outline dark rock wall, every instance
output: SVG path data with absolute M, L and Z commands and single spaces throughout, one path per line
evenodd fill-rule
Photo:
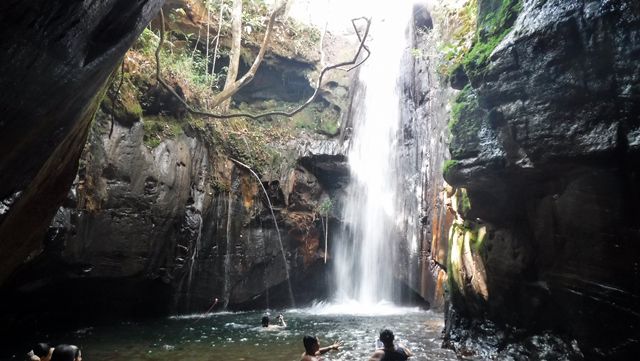
M 37 322 L 65 319 L 72 312 L 76 321 L 97 321 L 117 317 L 132 318 L 176 312 L 204 312 L 219 298 L 218 308 L 227 307 L 235 309 L 290 306 L 288 275 L 298 303 L 307 303 L 326 294 L 326 286 L 322 262 L 324 245 L 320 241 L 322 229 L 316 215 L 320 199 L 341 186 L 320 182 L 313 172 L 326 167 L 346 175 L 343 158 L 309 156 L 282 175 L 283 181 L 263 179 L 273 203 L 282 241 L 282 247 L 264 196 L 256 179 L 248 172 L 217 152 L 215 147 L 199 138 L 197 133 L 166 139 L 151 150 L 144 145 L 144 117 L 129 127 L 116 122 L 111 132 L 110 117 L 99 111 L 81 160 L 78 174 L 64 207 L 60 208 L 49 230 L 43 252 L 19 270 L 2 291 L 11 311 L 2 313 L 1 319 L 9 324 L 33 325 Z M 41 302 L 44 295 L 71 288 L 84 296 L 73 302 L 73 308 L 54 302 L 47 304 Z M 218 183 L 220 179 L 228 181 L 228 188 Z M 345 181 L 335 176 L 333 182 Z
M 34 251 L 40 248 L 40 242 L 56 209 L 60 206 L 75 175 L 78 160 L 87 135 L 90 122 L 101 97 L 101 92 L 109 75 L 127 50 L 162 4 L 159 0 L 121 1 L 123 0 L 65 2 L 48 0 L 27 2 L 9 0 L 0 4 L 0 46 L 3 50 L 0 56 L 0 70 L 3 74 L 0 85 L 3 91 L 0 107 L 2 118 L 0 125 L 0 199 L 3 205 L 0 217 L 0 284 Z
M 640 341 L 638 303 L 640 296 L 640 227 L 637 189 L 639 163 L 637 142 L 640 123 L 640 64 L 637 60 L 640 49 L 640 4 L 636 1 L 546 1 L 526 0 L 511 32 L 493 52 L 485 69 L 470 75 L 471 83 L 457 100 L 461 106 L 451 145 L 454 162 L 445 177 L 452 185 L 466 189 L 466 195 L 458 193 L 460 219 L 452 241 L 450 283 L 452 308 L 449 313 L 447 331 L 449 339 L 460 346 L 479 335 L 489 337 L 491 346 L 504 349 L 507 340 L 523 341 L 531 334 L 550 330 L 560 336 L 559 344 L 570 345 L 555 350 L 565 358 L 622 359 L 637 354 Z M 542 345 L 558 342 L 548 339 L 527 341 L 532 353 L 540 353 Z M 479 319 L 492 321 L 494 326 L 472 328 Z M 496 1 L 480 1 L 481 7 L 491 7 Z

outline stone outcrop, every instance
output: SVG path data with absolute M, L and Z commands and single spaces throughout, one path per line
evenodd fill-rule
M 637 331 L 639 287 L 640 231 L 637 184 L 639 167 L 638 136 L 640 129 L 640 67 L 637 58 L 640 47 L 640 5 L 637 1 L 525 0 L 510 32 L 492 52 L 486 63 L 467 71 L 471 83 L 463 90 L 454 106 L 456 120 L 452 125 L 451 151 L 453 160 L 445 175 L 449 184 L 466 189 L 457 192 L 459 219 L 452 233 L 449 266 L 451 307 L 448 314 L 447 336 L 458 349 L 474 348 L 472 340 L 477 337 L 484 346 L 502 350 L 501 357 L 526 353 L 571 359 L 625 359 L 637 353 L 639 340 Z M 480 0 L 479 32 L 488 26 L 482 15 L 483 9 L 498 9 L 505 1 Z
M 40 248 L 42 238 L 53 215 L 62 202 L 75 175 L 78 160 L 87 136 L 91 120 L 100 100 L 107 79 L 121 58 L 162 4 L 161 0 L 139 0 L 77 1 L 72 3 L 46 0 L 25 2 L 11 0 L 0 4 L 0 41 L 3 51 L 0 55 L 0 70 L 3 74 L 0 84 L 4 94 L 0 102 L 2 117 L 0 125 L 0 201 L 3 205 L 0 209 L 0 284 L 33 252 Z

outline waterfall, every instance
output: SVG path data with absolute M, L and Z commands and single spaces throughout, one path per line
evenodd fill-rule
M 399 187 L 403 187 L 403 177 L 399 165 L 400 113 L 401 98 L 400 71 L 402 58 L 410 50 L 407 32 L 411 11 L 407 1 L 391 5 L 387 4 L 380 17 L 374 17 L 371 30 L 372 36 L 370 46 L 372 54 L 368 61 L 359 69 L 359 84 L 354 93 L 351 116 L 353 130 L 348 153 L 352 181 L 348 189 L 342 217 L 346 224 L 343 239 L 335 245 L 335 259 L 336 301 L 343 303 L 349 301 L 372 305 L 384 301 L 395 301 L 394 265 L 401 260 L 396 258 L 402 235 L 396 224 L 399 220 L 397 205 Z

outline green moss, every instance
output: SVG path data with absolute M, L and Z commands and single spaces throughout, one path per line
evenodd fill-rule
M 479 255 L 484 263 L 486 250 L 484 246 L 487 235 L 487 227 L 476 222 L 470 221 L 458 222 L 452 224 L 449 235 L 447 262 L 448 284 L 449 294 L 453 302 L 460 300 L 463 301 L 469 296 L 474 297 L 473 293 L 465 284 L 469 281 L 464 278 L 464 258 L 469 257 L 468 252 Z
M 451 133 L 451 141 L 449 146 L 452 158 L 458 160 L 466 158 L 477 152 L 479 145 L 479 138 L 478 134 L 485 119 L 485 111 L 479 106 L 477 96 L 469 84 L 467 85 L 456 98 L 453 103 L 451 109 L 450 121 L 448 125 Z
M 172 117 L 158 116 L 148 116 L 143 119 L 144 138 L 143 136 L 144 145 L 152 149 L 156 147 L 164 140 L 174 138 L 179 135 L 183 134 L 182 124 L 176 119 Z
M 339 133 L 340 126 L 339 119 L 340 113 L 327 104 L 319 103 L 314 103 L 292 117 L 292 123 L 295 129 L 299 129 L 306 130 L 332 137 Z
M 452 170 L 455 165 L 459 163 L 459 161 L 450 159 L 444 162 L 443 169 L 443 174 L 445 174 L 445 175 Z
M 471 202 L 466 189 L 463 188 L 458 190 L 457 194 L 458 198 L 458 202 L 459 212 L 464 215 L 463 216 L 468 214 L 468 213 L 471 209 Z
M 339 123 L 334 119 L 326 119 L 328 120 L 323 120 L 320 124 L 318 128 L 318 132 L 329 136 L 336 136 L 339 132 Z
M 501 0 L 500 5 L 497 11 L 487 12 L 478 22 L 475 39 L 472 47 L 464 57 L 462 63 L 467 74 L 471 78 L 475 78 L 481 76 L 486 69 L 490 55 L 497 46 L 511 30 L 511 28 L 517 16 L 522 9 L 522 0 Z

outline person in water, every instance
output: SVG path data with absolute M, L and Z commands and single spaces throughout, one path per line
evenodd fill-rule
M 82 361 L 81 350 L 77 346 L 73 345 L 63 344 L 56 346 L 52 354 L 51 361 Z
M 28 360 L 33 361 L 50 361 L 54 348 L 49 345 L 50 344 L 44 343 L 37 343 L 27 355 L 28 356 Z
M 275 327 L 279 328 L 286 327 L 286 323 L 282 314 L 279 314 L 276 319 L 279 323 L 279 325 L 270 325 L 270 320 L 268 315 L 263 316 L 261 322 L 263 328 Z
M 302 355 L 301 361 L 318 361 L 322 360 L 317 356 L 319 356 L 331 350 L 339 350 L 340 346 L 342 346 L 342 341 L 336 341 L 331 345 L 320 349 L 319 342 L 318 337 L 307 335 L 303 337 L 303 343 L 305 351 Z
M 394 343 L 394 335 L 392 331 L 388 329 L 385 329 L 380 332 L 379 338 L 383 345 L 383 348 L 376 350 L 369 360 L 370 361 L 404 361 L 413 355 L 411 351 L 407 348 L 401 345 L 395 346 Z

